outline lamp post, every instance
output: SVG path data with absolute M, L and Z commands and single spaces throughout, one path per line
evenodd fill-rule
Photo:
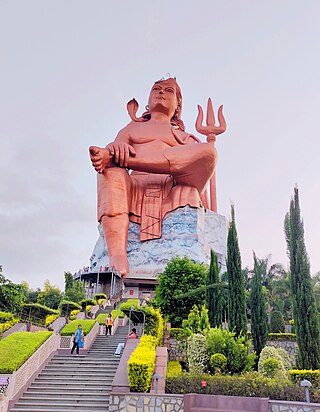
M 305 379 L 301 381 L 300 384 L 301 387 L 305 388 L 306 398 L 306 402 L 309 403 L 310 403 L 309 387 L 313 386 L 312 385 L 311 382 Z

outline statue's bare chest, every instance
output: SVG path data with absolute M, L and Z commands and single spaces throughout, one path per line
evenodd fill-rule
M 161 142 L 166 145 L 171 146 L 176 145 L 176 141 L 174 138 L 172 131 L 171 126 L 167 125 L 148 125 L 147 123 L 138 124 L 130 133 L 130 138 L 131 144 L 151 144 L 153 141 L 155 144 Z

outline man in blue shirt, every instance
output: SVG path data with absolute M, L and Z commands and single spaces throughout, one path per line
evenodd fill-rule
M 74 349 L 76 349 L 76 352 L 78 356 L 79 354 L 79 344 L 83 338 L 83 333 L 81 324 L 79 324 L 74 336 L 73 341 L 73 346 L 71 352 L 72 355 L 74 351 Z

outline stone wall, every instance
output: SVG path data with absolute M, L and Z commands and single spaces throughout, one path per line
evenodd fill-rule
M 182 395 L 167 394 L 163 395 L 152 395 L 144 393 L 110 393 L 110 402 L 109 411 L 114 412 L 184 412 L 184 396 Z M 269 412 L 320 412 L 320 404 L 299 402 L 279 401 L 269 400 L 268 405 Z
M 268 346 L 273 346 L 277 348 L 281 348 L 285 349 L 288 353 L 290 357 L 292 364 L 293 368 L 296 364 L 296 360 L 297 350 L 298 346 L 296 342 L 292 341 L 274 341 L 268 340 L 267 343 Z
M 154 395 L 142 393 L 129 393 L 125 394 L 119 393 L 111 393 L 110 396 L 109 411 L 112 412 L 183 412 L 183 395 L 173 395 L 169 394 L 163 395 Z
M 177 340 L 177 339 L 173 337 L 169 337 L 168 356 L 169 361 L 186 361 L 186 340 Z
M 277 401 L 269 401 L 269 412 L 320 412 L 320 404 L 310 403 L 297 402 Z

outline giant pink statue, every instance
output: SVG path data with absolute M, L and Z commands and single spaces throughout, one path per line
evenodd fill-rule
M 151 90 L 146 111 L 139 119 L 136 115 L 139 104 L 133 99 L 128 103 L 127 108 L 132 121 L 119 132 L 115 140 L 104 148 L 90 146 L 90 156 L 93 166 L 98 173 L 98 220 L 102 225 L 109 256 L 109 264 L 123 275 L 128 273 L 127 245 L 129 221 L 140 223 L 140 241 L 146 241 L 161 237 L 162 218 L 169 212 L 187 205 L 197 208 L 202 206 L 210 208 L 206 187 L 211 178 L 210 191 L 211 209 L 216 212 L 215 170 L 217 161 L 217 154 L 214 144 L 217 135 L 225 131 L 226 125 L 221 106 L 218 112 L 219 126 L 215 125 L 213 110 L 211 100 L 208 101 L 207 118 L 206 126 L 202 126 L 203 115 L 202 108 L 198 106 L 199 111 L 196 123 L 196 128 L 198 132 L 207 136 L 207 143 L 201 143 L 198 138 L 186 132 L 181 118 L 182 98 L 180 87 L 174 78 L 156 81 Z

